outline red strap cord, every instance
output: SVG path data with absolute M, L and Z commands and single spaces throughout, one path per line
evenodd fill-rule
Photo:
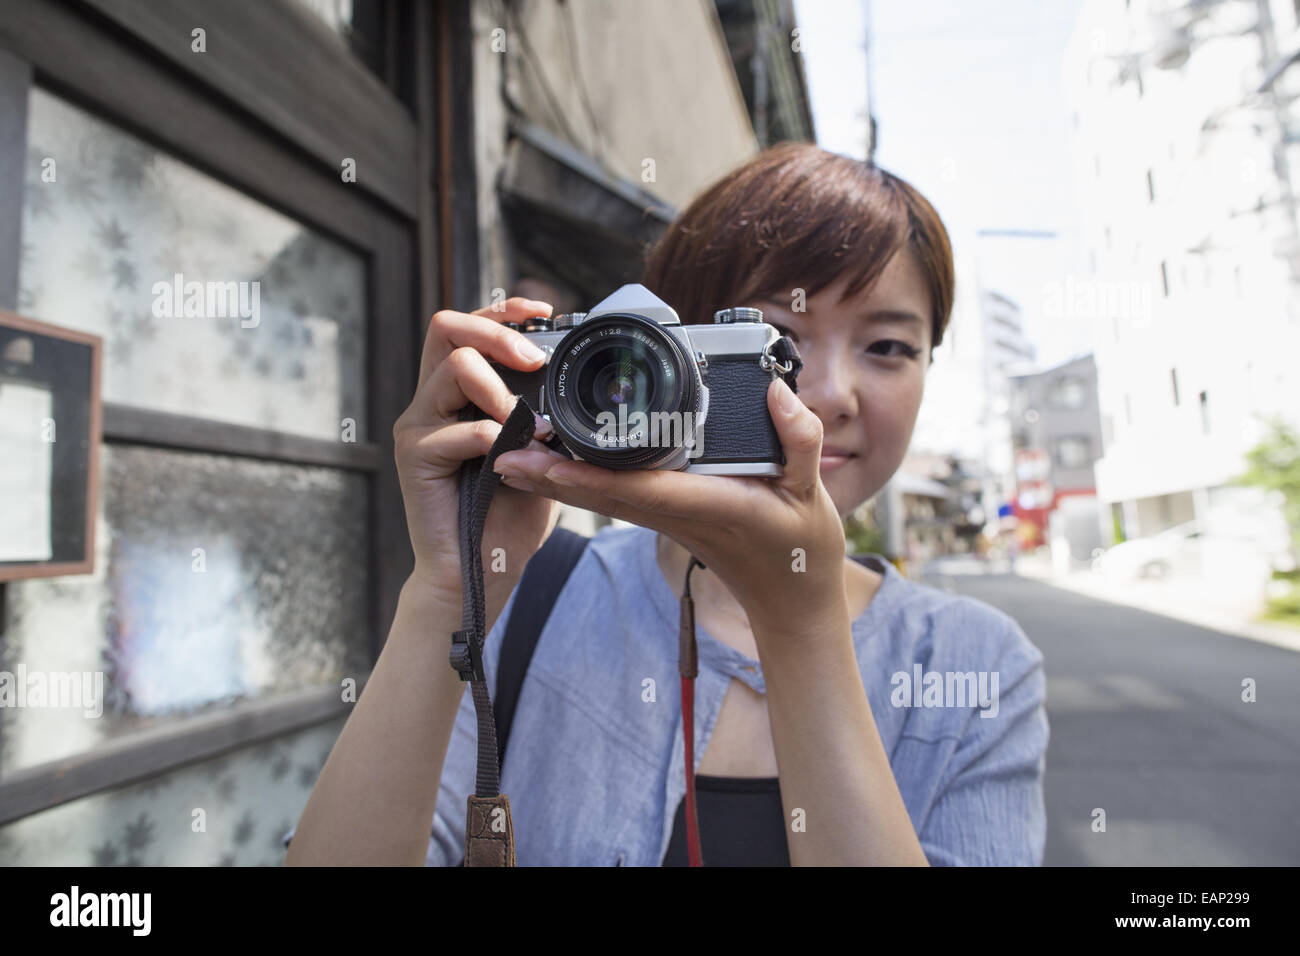
M 679 642 L 679 671 L 681 678 L 682 719 L 684 736 L 686 789 L 685 806 L 689 866 L 703 866 L 695 791 L 695 767 L 693 755 L 693 725 L 694 679 L 698 673 L 697 649 L 694 620 L 693 601 L 690 594 L 690 575 L 695 567 L 705 568 L 693 555 L 688 563 L 681 603 Z
M 686 794 L 685 805 L 687 840 L 689 866 L 696 867 L 703 865 L 699 836 L 697 808 L 695 794 L 695 782 L 693 750 L 693 677 L 681 676 L 683 726 L 685 739 Z

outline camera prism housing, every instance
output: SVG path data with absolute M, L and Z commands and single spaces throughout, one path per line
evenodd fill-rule
M 715 313 L 713 324 L 683 325 L 675 311 L 641 284 L 627 284 L 608 296 L 589 312 L 535 318 L 511 325 L 547 354 L 545 365 L 531 373 L 492 364 L 511 392 L 522 397 L 553 426 L 556 438 L 574 458 L 612 469 L 666 469 L 711 474 L 777 477 L 783 473 L 784 457 L 765 399 L 772 379 L 787 371 L 769 352 L 780 336 L 756 308 L 732 308 Z

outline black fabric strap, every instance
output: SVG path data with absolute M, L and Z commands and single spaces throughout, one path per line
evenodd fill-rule
M 522 685 L 542 631 L 569 576 L 583 554 L 590 539 L 562 528 L 557 527 L 527 565 L 519 583 L 503 637 L 497 669 L 496 691 L 493 696 L 495 725 L 498 742 L 499 766 L 504 767 L 505 753 Z M 459 866 L 466 864 L 463 857 Z
M 463 679 L 470 681 L 478 725 L 478 752 L 475 797 L 494 797 L 499 795 L 499 768 L 495 722 L 482 665 L 482 650 L 486 626 L 486 614 L 481 547 L 481 537 L 491 500 L 501 479 L 493 469 L 497 457 L 507 451 L 521 449 L 529 444 L 535 429 L 534 412 L 521 396 L 487 455 L 463 462 L 459 478 L 459 537 L 462 571 L 462 629 L 453 633 L 450 657 L 451 665 Z M 482 411 L 471 404 L 461 410 L 459 420 L 470 421 L 486 417 Z

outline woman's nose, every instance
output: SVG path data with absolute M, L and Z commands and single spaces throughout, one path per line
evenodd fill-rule
M 797 378 L 798 394 L 802 401 L 828 426 L 840 421 L 853 418 L 857 413 L 857 400 L 853 387 L 852 378 L 841 357 L 834 354 L 825 355 L 825 350 L 800 350 L 805 362 Z

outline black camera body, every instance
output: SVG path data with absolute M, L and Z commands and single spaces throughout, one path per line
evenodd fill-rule
M 640 284 L 626 284 L 586 313 L 572 313 L 511 324 L 548 355 L 543 366 L 531 373 L 492 364 L 511 392 L 522 397 L 553 426 L 555 436 L 572 457 L 613 469 L 666 469 L 711 474 L 779 477 L 786 462 L 767 406 L 766 395 L 773 377 L 790 374 L 792 365 L 772 353 L 781 335 L 754 308 L 732 308 L 715 313 L 713 324 L 684 326 L 672 308 Z

